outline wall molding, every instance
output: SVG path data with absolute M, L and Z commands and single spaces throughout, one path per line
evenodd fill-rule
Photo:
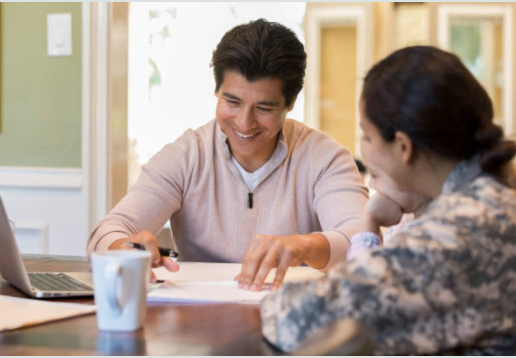
M 111 205 L 110 201 L 111 195 L 111 179 L 110 157 L 111 140 L 108 111 L 109 96 L 108 85 L 108 69 L 109 49 L 108 45 L 110 13 L 111 5 L 107 3 L 82 3 L 82 10 L 82 101 L 82 156 L 83 178 L 83 197 L 87 207 L 86 222 L 90 231 L 96 223 L 106 215 Z
M 49 238 L 49 226 L 47 223 L 31 222 L 22 222 L 20 223 L 16 223 L 15 234 L 17 243 L 21 251 L 36 254 L 48 254 L 50 245 Z
M 503 22 L 503 46 L 504 52 L 503 56 L 504 66 L 504 79 L 503 110 L 503 125 L 506 136 L 514 136 L 513 97 L 513 75 L 514 57 L 513 38 L 514 34 L 513 23 L 513 12 L 511 6 L 484 4 L 457 4 L 451 5 L 445 4 L 439 6 L 438 13 L 438 45 L 445 50 L 449 50 L 449 33 L 451 18 L 455 16 L 463 18 L 468 18 L 472 19 L 479 18 L 500 18 Z
M 305 123 L 315 129 L 320 129 L 320 70 L 321 30 L 324 25 L 355 25 L 357 30 L 356 87 L 356 101 L 355 114 L 356 122 L 355 145 L 355 152 L 359 156 L 360 151 L 359 140 L 361 135 L 359 124 L 359 99 L 362 88 L 362 81 L 372 62 L 373 48 L 373 36 L 374 30 L 373 11 L 371 6 L 338 6 L 325 8 L 314 9 L 307 13 L 307 47 L 308 59 L 307 63 L 305 93 L 305 106 L 306 110 Z
M 61 176 L 48 169 L 39 170 L 53 175 L 42 180 L 36 179 L 42 177 L 36 168 L 32 173 L 25 167 L 24 174 L 16 173 L 20 178 L 29 176 L 30 180 L 15 187 L 11 186 L 0 187 L 1 196 L 9 218 L 14 221 L 16 228 L 15 236 L 21 253 L 86 256 L 86 243 L 89 232 L 86 220 L 87 209 L 84 201 L 83 190 L 79 184 L 82 177 L 82 171 L 64 170 L 65 174 Z M 5 179 L 3 174 L 0 170 L 0 178 Z M 74 178 L 75 184 L 69 179 Z M 41 185 L 42 181 L 46 186 Z
M 0 166 L 0 188 L 20 188 L 69 189 L 78 190 L 82 189 L 83 183 L 83 174 L 81 168 L 53 168 L 31 167 L 12 167 Z

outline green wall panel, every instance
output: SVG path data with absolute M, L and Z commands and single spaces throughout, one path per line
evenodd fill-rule
M 82 54 L 81 27 L 81 3 L 2 3 L 1 19 L 2 67 L 1 82 L 2 123 L 0 137 L 0 166 L 81 167 L 81 60 Z M 72 13 L 72 56 L 54 57 L 47 56 L 47 13 Z

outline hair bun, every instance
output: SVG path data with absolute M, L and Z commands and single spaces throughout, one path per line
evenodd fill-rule
M 492 124 L 483 128 L 476 133 L 474 137 L 475 144 L 478 148 L 478 151 L 481 155 L 481 165 L 484 171 L 493 172 L 498 171 L 503 165 L 514 157 L 516 153 L 516 145 L 514 141 L 508 140 L 503 140 L 503 130 L 500 125 Z
M 516 154 L 516 142 L 509 140 L 500 141 L 481 153 L 481 165 L 483 170 L 490 172 L 494 172 L 499 170 L 504 164 L 512 159 Z
M 488 126 L 481 129 L 475 133 L 474 137 L 474 141 L 480 152 L 483 152 L 498 144 L 503 137 L 503 130 L 500 126 L 495 124 L 492 124 Z

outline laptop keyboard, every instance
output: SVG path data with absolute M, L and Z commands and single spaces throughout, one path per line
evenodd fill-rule
M 32 286 L 42 291 L 92 291 L 92 288 L 84 284 L 65 274 L 61 273 L 56 274 L 52 273 L 29 273 L 29 279 Z

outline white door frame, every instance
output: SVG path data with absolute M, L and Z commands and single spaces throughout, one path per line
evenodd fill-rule
M 357 30 L 356 87 L 356 99 L 355 116 L 356 120 L 355 143 L 355 152 L 358 156 L 360 152 L 359 143 L 361 134 L 359 124 L 359 111 L 358 104 L 359 98 L 362 88 L 363 79 L 372 62 L 374 24 L 373 13 L 373 8 L 370 6 L 338 6 L 334 7 L 322 8 L 310 10 L 307 14 L 307 50 L 308 56 L 306 76 L 306 86 L 305 91 L 306 95 L 305 104 L 306 113 L 305 120 L 306 124 L 316 129 L 320 129 L 320 70 L 321 30 L 324 25 L 344 25 L 351 24 L 356 25 Z
M 498 5 L 469 5 L 440 5 L 438 11 L 438 43 L 440 47 L 446 50 L 450 49 L 449 38 L 450 17 L 457 16 L 468 18 L 501 18 L 503 22 L 504 74 L 503 116 L 503 125 L 506 136 L 512 136 L 514 128 L 513 107 L 513 69 L 514 63 L 513 50 L 513 12 L 511 7 Z
M 83 194 L 89 231 L 91 231 L 96 223 L 105 216 L 111 205 L 110 200 L 111 196 L 110 139 L 110 119 L 108 114 L 109 92 L 108 80 L 109 32 L 110 7 L 108 3 L 82 3 L 82 158 L 83 184 Z

